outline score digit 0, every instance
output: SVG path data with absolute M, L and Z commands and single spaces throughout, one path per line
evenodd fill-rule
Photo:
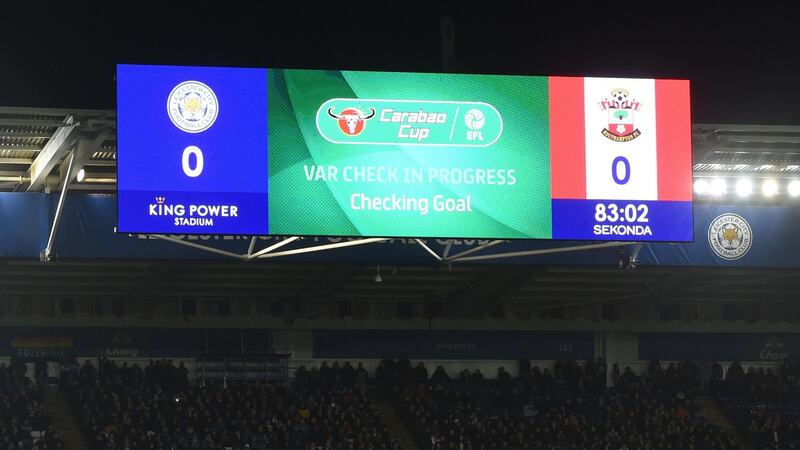
M 623 185 L 627 184 L 630 178 L 631 172 L 630 164 L 627 158 L 623 156 L 618 156 L 613 160 L 612 165 L 611 172 L 613 180 L 619 185 Z M 624 173 L 625 176 L 619 177 L 619 166 L 621 162 Z
M 196 146 L 192 145 L 185 148 L 182 155 L 182 167 L 185 174 L 189 177 L 198 177 L 202 173 L 204 165 L 203 152 Z M 191 168 L 189 159 L 191 155 L 195 155 L 195 165 L 194 169 Z

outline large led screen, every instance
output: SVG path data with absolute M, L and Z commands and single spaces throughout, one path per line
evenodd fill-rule
M 467 238 L 692 241 L 691 147 L 688 81 L 670 80 L 338 71 L 141 66 L 122 65 L 118 67 L 118 152 L 119 226 L 120 232 L 402 237 L 463 237 Z

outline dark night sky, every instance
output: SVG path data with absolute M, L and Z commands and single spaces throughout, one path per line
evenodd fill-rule
M 559 10 L 521 9 L 471 6 L 428 8 L 424 13 L 415 8 L 387 7 L 376 13 L 364 13 L 356 2 L 345 8 L 340 0 L 333 7 L 290 11 L 268 5 L 258 10 L 232 1 L 214 9 L 192 8 L 190 15 L 177 9 L 102 11 L 79 7 L 68 15 L 5 17 L 0 32 L 0 106 L 115 108 L 114 64 L 123 63 L 418 71 L 441 71 L 439 23 L 442 17 L 450 17 L 456 25 L 456 72 L 685 78 L 692 80 L 693 122 L 800 125 L 800 29 L 789 11 L 749 8 L 741 13 L 728 13 L 732 3 L 718 3 L 706 8 L 666 6 L 643 11 L 608 7 L 607 1 L 586 12 L 582 6 L 570 4 Z

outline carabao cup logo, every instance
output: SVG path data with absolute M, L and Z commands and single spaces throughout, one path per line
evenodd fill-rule
M 345 134 L 349 136 L 356 136 L 362 132 L 365 126 L 367 120 L 371 119 L 375 116 L 376 112 L 374 108 L 370 108 L 370 113 L 366 114 L 357 108 L 351 107 L 346 108 L 338 113 L 335 113 L 333 107 L 329 107 L 327 112 L 330 117 L 338 121 L 339 129 Z
M 200 81 L 186 81 L 175 86 L 168 97 L 167 108 L 170 119 L 175 126 L 181 130 L 190 133 L 198 133 L 206 130 L 214 124 L 218 114 L 218 101 L 216 95 L 210 87 Z

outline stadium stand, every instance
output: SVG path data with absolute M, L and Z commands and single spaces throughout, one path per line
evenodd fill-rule
M 785 360 L 777 373 L 771 368 L 749 368 L 745 371 L 741 364 L 736 362 L 730 366 L 724 379 L 715 393 L 715 399 L 732 422 L 744 430 L 751 445 L 758 449 L 791 449 L 800 448 L 800 381 L 800 367 L 798 363 Z
M 65 386 L 90 447 L 97 450 L 154 448 L 175 449 L 191 448 L 272 449 L 396 449 L 365 389 L 365 372 L 349 365 L 325 364 L 321 370 L 300 371 L 293 388 L 274 383 L 252 382 L 223 385 L 218 383 L 202 385 L 189 383 L 180 370 L 168 361 L 154 362 L 144 369 L 104 360 L 97 369 L 89 363 L 83 366 L 77 379 Z
M 86 361 L 77 372 L 63 371 L 60 386 L 70 400 L 90 449 L 190 448 L 259 449 L 402 449 L 395 436 L 384 421 L 386 410 L 377 406 L 382 399 L 391 399 L 419 449 L 709 449 L 794 449 L 800 447 L 800 364 L 786 360 L 778 369 L 745 367 L 735 361 L 725 370 L 715 361 L 702 376 L 696 362 L 648 362 L 639 375 L 630 367 L 613 364 L 610 370 L 602 359 L 587 362 L 555 361 L 550 368 L 521 363 L 514 375 L 501 366 L 495 375 L 463 369 L 452 377 L 441 364 L 431 373 L 423 362 L 402 357 L 380 361 L 372 379 L 362 363 L 322 362 L 317 368 L 298 367 L 291 383 L 246 382 L 240 383 L 202 383 L 200 378 L 190 377 L 187 368 L 167 360 L 153 360 L 146 367 L 100 359 L 98 367 Z M 2 448 L 59 449 L 64 447 L 57 434 L 49 431 L 49 419 L 40 408 L 43 388 L 25 377 L 24 366 L 0 367 L 2 386 Z M 737 429 L 734 433 L 708 419 L 699 399 L 708 392 Z
M 604 362 L 589 362 L 583 367 L 574 362 L 559 361 L 553 370 L 535 368 L 513 379 L 502 368 L 495 380 L 483 380 L 479 373 L 461 373 L 457 379 L 448 380 L 440 369 L 438 379 L 398 386 L 398 402 L 415 431 L 420 448 L 445 449 L 455 448 L 490 449 L 557 449 L 620 448 L 630 449 L 667 448 L 741 449 L 734 437 L 725 434 L 698 415 L 694 401 L 698 388 L 697 379 L 691 377 L 691 365 L 671 366 L 663 371 L 653 370 L 636 376 L 630 368 L 623 369 L 611 387 L 605 387 Z

